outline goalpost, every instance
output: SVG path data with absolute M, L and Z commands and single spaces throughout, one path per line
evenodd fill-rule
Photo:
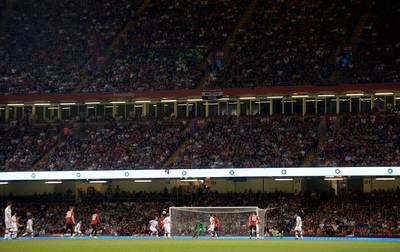
M 220 221 L 221 226 L 219 232 L 221 236 L 249 236 L 249 227 L 248 225 L 249 217 L 252 212 L 256 212 L 260 219 L 259 228 L 259 235 L 260 237 L 264 236 L 265 220 L 265 216 L 266 210 L 254 206 L 250 207 L 170 207 L 169 210 L 171 221 L 171 234 L 174 236 L 193 236 L 195 229 L 196 222 L 203 222 L 208 229 L 209 222 L 209 214 L 216 215 Z M 206 232 L 201 235 L 208 235 L 208 233 Z

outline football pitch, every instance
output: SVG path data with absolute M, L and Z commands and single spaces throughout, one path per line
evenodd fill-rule
M 292 240 L 287 239 L 281 240 L 274 240 L 262 239 L 258 240 L 242 239 L 183 239 L 179 238 L 167 239 L 131 239 L 127 238 L 91 239 L 29 239 L 0 241 L 0 252 L 8 251 L 17 252 L 21 251 L 32 252 L 43 252 L 48 251 L 63 252 L 86 251 L 84 252 L 116 251 L 120 252 L 131 251 L 158 252 L 243 252 L 247 251 L 256 252 L 260 251 L 267 252 L 284 252 L 288 251 L 305 252 L 312 252 L 349 251 L 353 252 L 400 251 L 400 241 L 396 240 L 380 241 L 329 240 Z

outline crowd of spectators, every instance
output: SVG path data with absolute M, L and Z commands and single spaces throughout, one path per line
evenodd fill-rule
M 187 122 L 186 120 L 179 120 L 171 118 L 165 118 L 162 120 L 147 119 L 131 121 L 112 121 L 101 123 L 94 123 L 90 124 L 76 125 L 66 129 L 70 133 L 66 133 L 65 140 L 61 142 L 48 158 L 42 161 L 36 168 L 40 170 L 91 170 L 114 169 L 151 169 L 160 168 L 166 160 L 178 147 L 185 137 L 182 133 Z
M 30 170 L 34 164 L 58 142 L 60 129 L 56 126 L 45 125 L 33 126 L 18 124 L 17 125 L 8 127 L 0 127 L 0 171 L 23 171 Z
M 362 114 L 358 115 L 345 115 L 338 122 L 338 127 L 331 127 L 327 132 L 325 142 L 319 147 L 311 166 L 346 166 L 350 167 L 355 166 L 396 166 L 400 165 L 400 117 L 395 114 L 383 115 L 385 114 Z
M 152 3 L 139 15 L 135 19 L 134 24 L 121 40 L 114 52 L 112 60 L 106 70 L 94 75 L 83 88 L 81 92 L 106 92 L 117 91 L 121 92 L 135 90 L 142 91 L 165 90 L 178 89 L 194 89 L 205 71 L 204 63 L 209 53 L 221 49 L 226 39 L 240 19 L 249 1 L 207 1 L 197 0 L 193 1 L 179 0 L 165 0 Z
M 242 117 L 221 117 L 209 118 L 200 131 L 196 131 L 192 136 L 189 143 L 179 152 L 177 157 L 174 162 L 170 164 L 170 168 L 180 168 L 184 167 L 201 168 L 253 167 L 297 167 L 301 165 L 304 158 L 313 147 L 314 139 L 318 137 L 317 129 L 319 124 L 319 120 L 316 116 L 306 117 L 300 117 L 298 116 L 288 117 L 240 116 Z
M 305 157 L 318 141 L 317 129 L 319 124 L 319 118 L 314 116 L 308 117 L 295 116 L 289 117 L 277 117 L 247 116 L 237 117 L 224 116 L 205 119 L 203 125 L 195 125 L 192 120 L 166 117 L 162 119 L 138 118 L 131 120 L 109 120 L 98 122 L 71 122 L 67 124 L 63 122 L 38 126 L 21 126 L 13 128 L 3 128 L 4 133 L 1 138 L 7 139 L 13 136 L 18 136 L 18 145 L 13 144 L 15 139 L 2 142 L 1 147 L 7 155 L 3 155 L 1 160 L 5 164 L 1 170 L 21 169 L 18 163 L 23 161 L 37 148 L 32 148 L 22 151 L 28 145 L 37 142 L 39 153 L 35 153 L 35 159 L 25 165 L 24 170 L 30 170 L 40 157 L 49 152 L 47 157 L 34 166 L 36 170 L 91 170 L 114 169 L 160 169 L 189 168 L 264 167 L 297 167 L 301 165 Z M 34 135 L 30 141 L 26 141 L 29 135 Z M 14 134 L 5 134 L 13 129 Z M 56 149 L 49 151 L 56 144 Z M 43 131 L 38 133 L 36 129 Z M 172 162 L 167 163 L 170 158 Z
M 213 53 L 221 51 L 239 22 L 246 16 L 250 1 L 189 1 L 179 0 L 151 1 L 141 14 L 136 12 L 144 1 L 138 0 L 104 0 L 93 2 L 77 1 L 15 1 L 5 22 L 3 34 L 0 39 L 1 48 L 0 53 L 0 94 L 70 93 L 77 88 L 87 73 L 91 76 L 81 92 L 113 92 L 192 89 L 197 87 L 206 71 L 213 70 L 211 77 L 205 84 L 209 87 L 260 87 L 282 85 L 306 85 L 327 81 L 337 65 L 335 61 L 337 49 L 346 44 L 361 16 L 371 8 L 372 13 L 361 37 L 366 41 L 364 46 L 344 68 L 344 79 L 353 83 L 378 82 L 399 82 L 398 70 L 399 66 L 398 51 L 397 3 L 374 2 L 370 7 L 368 1 L 285 1 L 259 0 L 249 19 L 239 31 L 238 38 L 230 44 L 230 55 L 220 64 L 214 64 Z M 104 62 L 105 49 L 109 47 L 129 20 L 133 20 L 132 25 L 114 49 L 110 62 Z M 100 69 L 104 63 L 106 69 Z
M 397 190 L 381 191 L 375 191 L 369 194 L 365 194 L 360 192 L 345 192 L 334 200 L 324 201 L 319 205 L 315 205 L 315 210 L 309 214 L 305 212 L 307 233 L 311 235 L 348 236 L 400 236 L 400 221 L 398 213 L 399 193 L 400 191 L 398 187 Z
M 331 60 L 338 46 L 346 42 L 359 18 L 362 11 L 360 7 L 362 1 L 275 1 L 265 0 L 259 2 L 247 25 L 240 31 L 238 40 L 233 43 L 230 48 L 231 54 L 230 62 L 216 72 L 207 85 L 221 87 L 260 87 L 285 85 L 306 85 L 318 83 L 327 79 L 333 71 L 335 62 Z
M 398 24 L 400 21 L 398 13 L 400 6 L 398 2 L 391 3 L 383 1 L 373 1 L 374 4 L 371 8 L 371 13 L 365 25 L 362 33 L 358 41 L 358 48 L 354 55 L 352 60 L 343 66 L 343 75 L 344 81 L 351 83 L 365 83 L 388 82 L 399 82 L 400 58 L 400 36 L 399 38 L 400 30 Z
M 133 118 L 129 120 L 79 121 L 25 124 L 18 123 L 0 128 L 0 171 L 33 170 L 92 170 L 115 169 L 158 169 L 193 168 L 206 168 L 299 167 L 303 165 L 307 156 L 311 157 L 311 167 L 394 166 L 398 166 L 400 162 L 400 117 L 396 114 L 373 113 L 352 115 L 347 113 L 338 115 L 338 120 L 332 123 L 326 123 L 325 118 L 317 116 L 229 116 L 211 117 L 201 120 L 203 124 L 196 124 L 198 118 L 192 119 L 177 119 L 173 117 L 166 117 L 162 119 L 140 118 Z
M 81 70 L 91 57 L 101 56 L 123 26 L 131 16 L 131 8 L 135 7 L 139 1 L 131 0 L 115 0 L 83 1 L 76 0 L 68 1 L 57 1 L 47 0 L 38 2 L 33 0 L 15 1 L 9 19 L 4 28 L 4 35 L 0 39 L 1 48 L 0 53 L 0 93 L 7 94 L 65 93 L 73 91 L 83 77 Z
M 21 223 L 25 223 L 29 216 L 33 216 L 35 220 L 35 230 L 40 230 L 40 235 L 59 235 L 64 226 L 65 214 L 71 204 L 75 206 L 75 219 L 83 222 L 83 232 L 88 235 L 91 215 L 96 211 L 100 216 L 100 235 L 114 235 L 129 236 L 148 235 L 149 221 L 172 206 L 190 206 L 194 207 L 215 206 L 257 206 L 263 209 L 268 208 L 265 217 L 265 232 L 267 236 L 276 235 L 283 231 L 283 235 L 293 235 L 294 219 L 295 214 L 299 214 L 303 220 L 304 236 L 333 236 L 342 237 L 351 236 L 374 237 L 400 237 L 400 221 L 398 213 L 398 208 L 400 197 L 400 188 L 394 190 L 382 191 L 375 191 L 368 193 L 345 191 L 338 194 L 313 193 L 309 194 L 289 194 L 279 191 L 268 193 L 248 191 L 240 193 L 227 193 L 221 194 L 216 191 L 185 191 L 185 201 L 181 205 L 176 205 L 174 192 L 124 192 L 123 198 L 114 194 L 109 197 L 99 192 L 102 197 L 102 201 L 95 201 L 85 194 L 82 203 L 57 202 L 49 203 L 47 196 L 37 195 L 33 198 L 22 201 L 14 200 L 13 209 L 21 218 Z M 247 225 L 247 216 L 242 220 L 231 219 L 229 217 L 219 218 L 225 220 L 221 224 L 221 235 L 231 234 L 227 228 L 231 225 L 236 225 L 237 220 L 243 225 Z M 187 222 L 187 228 L 176 226 L 179 220 L 175 220 L 174 235 L 183 235 L 176 230 L 185 231 L 184 235 L 191 235 L 188 231 L 198 220 L 198 216 Z M 207 223 L 207 219 L 201 220 Z

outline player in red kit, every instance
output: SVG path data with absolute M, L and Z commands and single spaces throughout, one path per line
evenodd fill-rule
M 214 216 L 214 236 L 215 238 L 219 238 L 219 236 L 220 222 L 217 216 L 215 214 Z
M 93 214 L 91 218 L 91 226 L 92 230 L 90 236 L 90 238 L 95 237 L 93 238 L 97 238 L 97 226 L 99 223 L 99 215 L 96 210 L 96 213 Z
M 73 225 L 75 224 L 74 215 L 74 207 L 72 206 L 70 206 L 69 210 L 66 214 L 66 223 L 65 230 L 64 228 L 62 235 L 61 233 L 61 238 L 64 238 L 65 233 L 66 233 L 69 229 L 71 233 L 71 237 L 72 239 L 74 230 Z
M 259 235 L 258 233 L 258 229 L 257 227 L 259 222 L 259 218 L 255 211 L 249 217 L 249 221 L 250 237 L 251 240 L 253 233 L 257 233 L 254 235 L 257 240 Z
M 161 216 L 158 218 L 158 225 L 157 229 L 158 229 L 159 236 L 162 236 L 163 235 L 162 231 L 163 233 L 164 219 L 163 215 L 159 215 Z

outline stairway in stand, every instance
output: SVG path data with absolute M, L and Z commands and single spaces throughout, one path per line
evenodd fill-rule
M 238 23 L 230 35 L 225 42 L 222 50 L 224 54 L 223 59 L 224 64 L 227 64 L 227 62 L 229 58 L 229 50 L 232 43 L 237 40 L 238 34 L 239 36 L 239 31 L 243 28 L 248 20 L 252 15 L 255 8 L 257 4 L 258 0 L 252 0 Z M 203 88 L 206 82 L 209 78 L 211 73 L 210 71 L 207 71 L 203 76 L 199 82 L 198 86 L 199 88 Z M 207 57 L 206 61 L 210 58 L 213 52 L 212 51 L 208 57 Z M 206 62 L 203 64 L 206 65 Z
M 112 54 L 115 49 L 118 45 L 120 40 L 134 24 L 134 20 L 130 19 L 125 25 L 118 34 L 103 54 L 104 60 L 101 66 L 101 70 L 100 71 L 105 69 L 107 66 L 112 56 Z M 79 93 L 84 85 L 85 85 L 90 78 L 87 73 L 88 66 L 93 60 L 97 55 L 92 55 L 92 56 L 82 68 L 81 73 L 83 73 L 83 77 L 78 86 L 74 89 L 73 93 Z M 144 0 L 142 4 L 138 9 L 136 13 L 136 15 L 140 15 L 147 7 L 150 3 L 150 0 Z
M 180 145 L 175 151 L 165 162 L 163 166 L 164 168 L 168 168 L 169 165 L 175 161 L 179 153 L 189 144 L 190 140 L 188 139 L 184 141 L 183 141 Z
M 306 155 L 301 166 L 302 167 L 311 167 L 311 163 L 314 159 L 316 154 L 312 148 Z M 317 139 L 319 139 L 317 149 L 318 150 L 321 145 L 325 142 L 326 138 L 325 136 L 321 136 Z
M 4 34 L 4 30 L 8 21 L 10 18 L 13 8 L 15 1 L 16 0 L 7 0 L 4 7 L 3 12 L 0 18 L 0 36 L 3 36 Z
M 360 18 L 356 26 L 353 31 L 351 36 L 347 44 L 348 45 L 352 47 L 353 54 L 354 54 L 355 50 L 356 52 L 358 41 L 363 32 L 363 28 L 371 14 L 371 10 L 367 10 Z M 342 71 L 341 67 L 338 66 L 329 78 L 331 82 L 335 82 L 339 80 L 340 79 L 342 75 Z
M 55 145 L 40 158 L 39 161 L 38 161 L 32 166 L 31 170 L 37 170 L 40 164 L 45 160 L 60 146 L 65 142 L 61 141 L 59 142 Z

